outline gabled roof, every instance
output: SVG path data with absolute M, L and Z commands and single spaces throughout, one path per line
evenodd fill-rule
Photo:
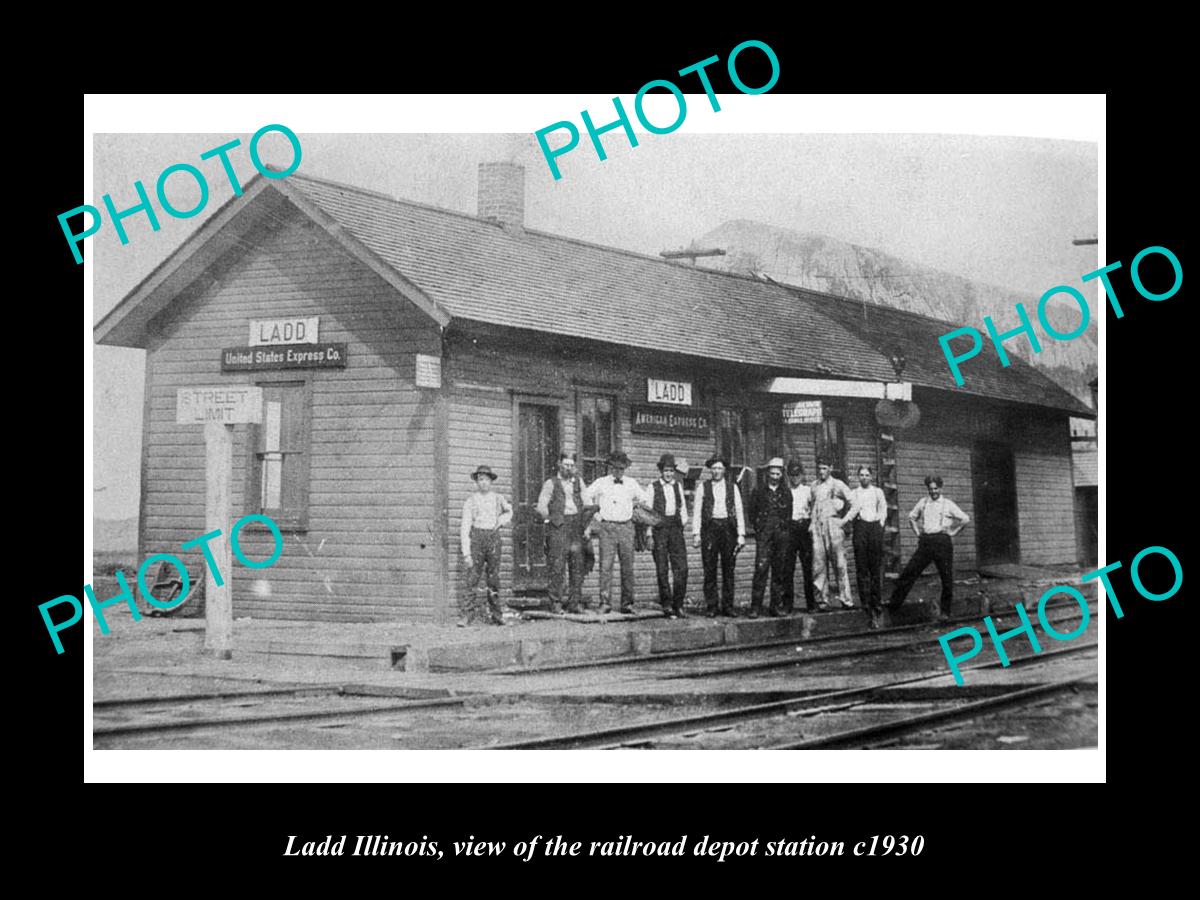
M 603 341 L 652 350 L 674 351 L 727 361 L 766 364 L 865 379 L 892 379 L 891 368 L 856 335 L 833 324 L 810 307 L 796 304 L 785 288 L 532 230 L 513 232 L 485 220 L 307 178 L 298 178 L 294 186 L 396 268 L 418 283 L 456 318 Z M 681 322 L 694 323 L 695 328 L 681 328 Z
M 532 230 L 510 230 L 477 217 L 391 198 L 374 192 L 296 174 L 267 181 L 260 176 L 206 224 L 95 327 L 97 342 L 136 346 L 145 344 L 141 328 L 170 298 L 162 285 L 180 289 L 180 279 L 168 275 L 181 268 L 194 272 L 193 257 L 209 257 L 202 245 L 216 242 L 239 214 L 248 222 L 255 204 L 269 203 L 268 195 L 282 196 L 324 226 L 342 244 L 443 325 L 456 319 L 526 329 L 659 351 L 680 352 L 708 359 L 761 365 L 805 375 L 876 381 L 896 380 L 885 345 L 898 340 L 910 362 L 902 376 L 913 384 L 1043 406 L 1087 416 L 1092 412 L 1062 388 L 1021 362 L 1003 370 L 985 351 L 965 365 L 966 387 L 956 390 L 936 339 L 954 325 L 870 304 L 868 318 L 861 321 L 864 304 L 744 276 L 714 271 Z

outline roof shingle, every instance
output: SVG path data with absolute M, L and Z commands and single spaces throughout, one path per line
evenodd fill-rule
M 988 347 L 964 367 L 966 385 L 956 388 L 937 339 L 955 325 L 908 312 L 670 261 L 533 230 L 513 231 L 476 217 L 400 200 L 306 176 L 292 175 L 287 182 L 400 273 L 417 284 L 451 316 L 491 324 L 607 341 L 653 350 L 684 351 L 703 357 L 852 379 L 893 381 L 888 346 L 899 344 L 908 360 L 903 378 L 923 386 L 1090 414 L 1086 406 L 1037 370 L 1017 358 L 1005 369 Z M 698 325 L 679 346 L 678 325 L 680 313 Z

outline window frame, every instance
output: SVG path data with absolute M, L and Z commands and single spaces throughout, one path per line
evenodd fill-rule
M 831 476 L 849 484 L 846 469 L 846 447 L 845 414 L 839 410 L 831 414 L 824 409 L 821 422 L 814 430 L 814 442 L 815 460 L 819 460 L 824 456 L 831 456 L 832 467 Z M 830 452 L 826 441 L 827 427 L 830 423 L 835 426 L 837 456 Z
M 607 454 L 586 456 L 584 452 L 584 407 L 588 400 L 607 399 L 611 404 L 611 429 L 610 454 L 621 450 L 620 402 L 619 393 L 600 388 L 581 387 L 576 390 L 575 403 L 576 423 L 575 448 L 576 472 L 586 485 L 607 474 Z M 586 474 L 586 466 L 590 460 L 596 464 L 595 476 L 589 479 Z
M 262 507 L 262 461 L 258 456 L 262 432 L 265 423 L 251 424 L 247 432 L 245 488 L 243 502 L 244 514 L 267 514 L 283 532 L 302 533 L 309 530 L 311 482 L 312 432 L 312 384 L 310 378 L 296 377 L 295 373 L 288 372 L 276 377 L 258 378 L 253 383 L 264 390 L 264 421 L 266 417 L 267 391 L 274 388 L 284 390 L 291 388 L 298 390 L 300 398 L 298 403 L 302 421 L 299 426 L 298 433 L 301 443 L 299 466 L 294 471 L 298 481 L 296 509 L 285 514 L 283 509 L 273 511 Z M 260 522 L 249 522 L 245 527 L 255 530 L 267 530 L 267 526 Z M 281 434 L 286 431 L 281 418 Z
M 739 487 L 745 515 L 746 534 L 751 536 L 754 532 L 750 509 L 750 498 L 754 489 L 765 475 L 765 463 L 774 456 L 786 457 L 787 452 L 781 407 L 744 403 L 718 403 L 716 409 L 715 447 L 717 455 L 722 455 L 723 449 L 724 416 L 727 412 L 738 414 L 739 432 L 737 440 L 742 449 L 743 457 L 750 452 L 750 419 L 755 415 L 762 415 L 762 439 L 764 458 L 753 466 L 746 458 L 739 463 L 730 456 L 727 478 Z M 743 464 L 752 472 L 752 480 L 748 487 L 736 483 Z M 771 438 L 777 442 L 774 447 L 767 446 Z

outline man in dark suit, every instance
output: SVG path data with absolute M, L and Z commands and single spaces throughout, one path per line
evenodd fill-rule
M 723 457 L 712 457 L 706 463 L 713 477 L 697 485 L 693 505 L 693 524 L 694 546 L 701 548 L 704 571 L 704 590 L 707 617 L 734 617 L 736 613 L 734 597 L 734 568 L 737 552 L 745 543 L 744 511 L 740 492 L 736 485 L 726 478 L 727 462 Z M 718 562 L 721 569 L 721 592 L 718 606 L 717 580 Z
M 789 527 L 792 511 L 792 494 L 783 483 L 784 461 L 777 457 L 768 462 L 766 480 L 755 488 L 751 495 L 750 516 L 754 525 L 756 542 L 755 567 L 752 588 L 750 618 L 757 618 L 761 614 L 764 595 L 769 577 L 771 598 L 769 612 L 770 616 L 783 616 L 781 605 L 784 592 L 783 578 L 787 562 L 786 557 L 789 546 Z
M 812 500 L 811 489 L 806 479 L 802 463 L 796 459 L 788 462 L 787 471 L 789 486 L 792 496 L 792 513 L 789 525 L 789 547 L 785 554 L 783 607 L 784 613 L 791 614 L 794 608 L 794 582 L 797 554 L 801 562 L 803 586 L 807 611 L 812 612 L 817 609 L 813 576 L 813 545 L 810 531 Z

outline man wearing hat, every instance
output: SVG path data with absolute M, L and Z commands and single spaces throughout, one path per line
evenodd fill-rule
M 535 508 L 542 517 L 547 529 L 548 592 L 551 612 L 558 613 L 563 610 L 564 581 L 569 577 L 569 590 L 566 602 L 566 611 L 570 613 L 581 612 L 582 586 L 585 565 L 583 531 L 585 512 L 582 496 L 584 488 L 582 480 L 575 472 L 575 460 L 572 454 L 564 451 L 560 455 L 557 474 L 544 483 Z
M 500 529 L 511 520 L 513 513 L 509 500 L 491 489 L 497 476 L 488 465 L 480 465 L 471 477 L 476 481 L 476 490 L 469 495 L 464 503 L 460 533 L 462 554 L 469 570 L 465 586 L 465 602 L 461 602 L 459 626 L 464 627 L 477 618 L 490 620 L 494 624 L 503 624 L 501 607 L 499 602 L 501 550 Z M 487 615 L 478 596 L 479 583 L 486 571 Z
M 656 570 L 660 604 L 669 618 L 683 618 L 683 605 L 687 590 L 688 572 L 687 548 L 684 533 L 688 518 L 683 488 L 677 477 L 677 464 L 673 454 L 664 453 L 658 463 L 661 477 L 649 486 L 652 509 L 662 518 L 662 524 L 653 527 L 653 554 Z M 674 578 L 674 590 L 672 591 L 669 574 Z
M 611 612 L 611 587 L 614 558 L 619 555 L 621 571 L 621 612 L 628 614 L 634 612 L 634 534 L 633 509 L 639 502 L 648 505 L 647 498 L 636 480 L 624 474 L 631 461 L 623 451 L 615 451 L 608 458 L 609 474 L 593 481 L 583 492 L 584 505 L 598 505 L 596 529 L 599 535 L 600 551 L 600 613 Z
M 833 476 L 831 462 L 822 458 L 818 462 L 818 479 L 813 486 L 812 526 L 814 561 L 814 588 L 820 610 L 828 610 L 831 598 L 836 589 L 843 607 L 853 607 L 840 513 L 851 502 L 848 485 Z
M 776 456 L 767 462 L 767 478 L 753 490 L 750 502 L 751 520 L 754 524 L 756 541 L 755 568 L 752 587 L 750 618 L 758 618 L 761 613 L 763 600 L 769 577 L 771 598 L 769 613 L 772 617 L 783 615 L 781 604 L 783 589 L 784 554 L 787 548 L 788 529 L 792 513 L 792 494 L 783 483 L 784 461 Z
M 717 582 L 717 567 L 719 561 L 722 575 L 720 603 L 720 614 L 729 617 L 735 616 L 734 589 L 734 565 L 737 549 L 745 544 L 745 523 L 742 499 L 739 489 L 725 477 L 728 466 L 724 457 L 712 457 L 706 463 L 712 474 L 711 479 L 700 484 L 695 493 L 693 509 L 693 525 L 694 545 L 701 548 L 704 571 L 704 591 L 707 616 L 714 617 L 718 616 Z
M 896 583 L 888 603 L 888 608 L 894 610 L 901 606 L 916 580 L 932 561 L 941 579 L 940 611 L 939 621 L 945 621 L 950 615 L 953 596 L 953 552 L 952 537 L 960 532 L 969 520 L 968 516 L 950 499 L 942 495 L 943 478 L 935 473 L 923 479 L 929 495 L 920 499 L 909 514 L 910 525 L 918 537 L 918 546 Z
M 805 478 L 804 467 L 798 459 L 788 462 L 787 471 L 789 486 L 792 496 L 792 509 L 788 535 L 788 544 L 785 551 L 783 573 L 783 611 L 789 615 L 794 609 L 794 579 L 797 554 L 800 558 L 806 606 L 809 612 L 816 610 L 813 580 L 813 543 L 810 531 L 812 498 L 811 489 Z

